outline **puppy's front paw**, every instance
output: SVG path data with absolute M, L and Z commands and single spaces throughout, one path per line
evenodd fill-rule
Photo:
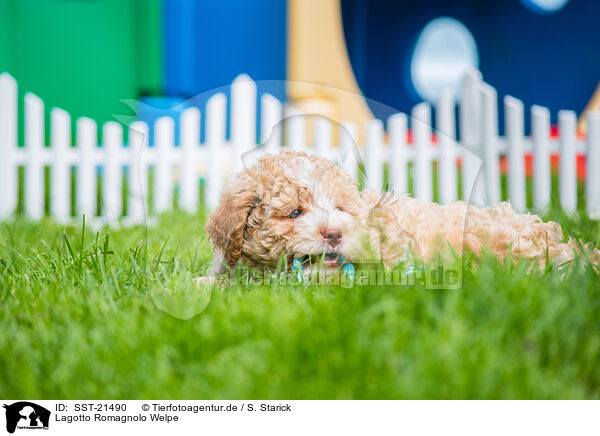
M 224 288 L 225 286 L 225 279 L 214 276 L 201 276 L 203 277 L 198 277 L 193 279 L 193 283 L 197 286 L 211 286 L 216 285 L 220 288 Z
M 216 277 L 204 276 L 202 277 L 198 277 L 193 279 L 194 284 L 198 285 L 209 285 L 207 286 L 213 285 L 216 281 Z

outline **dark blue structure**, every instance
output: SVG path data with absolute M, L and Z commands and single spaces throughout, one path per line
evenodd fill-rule
M 342 0 L 342 11 L 346 40 L 352 65 L 363 93 L 369 98 L 405 112 L 421 100 L 414 89 L 410 75 L 410 63 L 415 44 L 424 26 L 436 17 L 447 16 L 457 19 L 469 29 L 477 44 L 479 56 L 479 67 L 486 81 L 497 89 L 499 98 L 509 94 L 523 100 L 526 106 L 537 104 L 549 107 L 554 117 L 558 109 L 570 109 L 580 112 L 591 97 L 600 79 L 600 2 L 588 0 L 570 0 L 560 9 L 554 12 L 544 12 L 530 6 L 533 0 L 428 0 L 424 2 L 370 0 Z M 382 113 L 382 108 L 372 108 L 376 116 L 385 118 L 389 113 Z

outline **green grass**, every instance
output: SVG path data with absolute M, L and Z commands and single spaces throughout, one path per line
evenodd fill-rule
M 529 273 L 524 263 L 512 268 L 487 258 L 477 268 L 465 267 L 460 290 L 434 291 L 417 286 L 399 288 L 379 286 L 345 288 L 321 286 L 231 286 L 224 290 L 192 287 L 191 279 L 204 271 L 210 258 L 209 244 L 202 232 L 204 219 L 179 212 L 163 216 L 155 227 L 92 231 L 74 227 L 64 228 L 50 221 L 31 223 L 21 218 L 0 225 L 0 397 L 9 398 L 293 398 L 600 398 L 600 277 L 582 261 L 570 274 L 554 271 Z M 570 218 L 554 211 L 550 216 L 560 221 L 568 232 L 588 242 L 600 243 L 600 224 L 582 217 Z

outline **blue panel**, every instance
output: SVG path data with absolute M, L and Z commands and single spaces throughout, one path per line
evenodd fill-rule
M 168 95 L 189 98 L 202 93 L 228 84 L 241 73 L 246 73 L 256 81 L 265 80 L 286 80 L 286 1 L 282 0 L 167 0 L 165 4 L 165 47 L 167 63 L 166 68 L 166 91 Z M 285 88 L 282 84 L 265 84 L 265 89 L 283 100 Z M 264 90 L 259 82 L 259 93 Z
M 195 90 L 196 78 L 195 63 L 196 43 L 195 28 L 196 24 L 195 17 L 197 4 L 197 0 L 166 0 L 163 5 L 164 9 L 165 67 L 165 90 L 168 96 L 180 96 L 193 94 Z

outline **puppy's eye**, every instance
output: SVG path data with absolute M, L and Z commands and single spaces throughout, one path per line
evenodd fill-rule
M 301 216 L 302 211 L 299 209 L 297 209 L 293 211 L 288 215 L 288 218 L 293 218 L 291 219 L 297 218 L 300 214 Z
M 345 212 L 345 211 L 342 207 L 338 206 L 336 208 L 338 211 Z

